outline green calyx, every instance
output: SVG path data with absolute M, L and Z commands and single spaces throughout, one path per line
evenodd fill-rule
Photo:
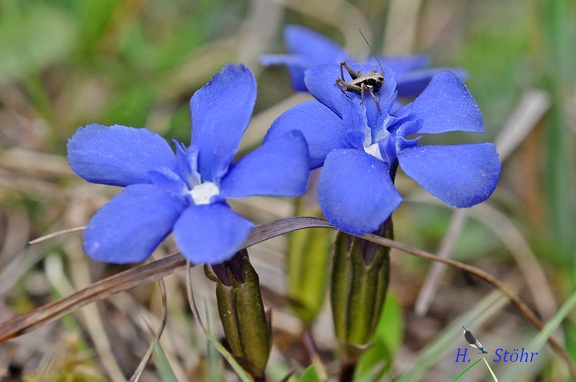
M 334 323 L 337 337 L 345 358 L 357 359 L 363 351 L 370 343 L 383 308 L 390 277 L 389 249 L 344 233 L 339 233 L 336 239 L 333 261 L 331 296 Z M 382 229 L 378 233 L 386 237 L 392 237 L 391 222 L 388 229 Z
M 248 256 L 241 251 L 231 260 L 219 266 L 219 271 L 213 273 L 205 266 L 205 271 L 208 277 L 217 283 L 216 292 L 218 309 L 225 335 L 234 356 L 245 369 L 255 377 L 263 376 L 271 348 L 271 337 L 270 316 L 265 312 L 260 290 L 258 275 L 250 263 Z M 224 269 L 225 277 L 221 276 Z M 233 261 L 235 265 L 229 265 Z

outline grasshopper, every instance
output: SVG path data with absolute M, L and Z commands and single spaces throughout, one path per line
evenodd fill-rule
M 341 78 L 336 78 L 336 84 L 345 96 L 350 99 L 346 91 L 352 92 L 361 96 L 361 105 L 364 101 L 365 92 L 368 92 L 375 102 L 379 113 L 380 111 L 379 103 L 374 93 L 379 91 L 384 83 L 384 75 L 373 69 L 367 74 L 361 74 L 363 72 L 354 70 L 345 62 L 341 62 L 340 65 Z M 351 81 L 345 81 L 344 78 L 344 67 L 351 77 Z
M 341 77 L 336 79 L 336 84 L 343 94 L 350 99 L 346 91 L 352 92 L 361 96 L 361 105 L 364 101 L 364 97 L 366 92 L 370 94 L 376 104 L 378 112 L 380 113 L 379 101 L 376 97 L 374 93 L 380 90 L 385 81 L 384 76 L 384 70 L 378 59 L 378 57 L 374 56 L 380 66 L 381 72 L 372 69 L 368 74 L 364 74 L 360 71 L 353 70 L 346 62 L 340 62 L 340 67 Z M 344 67 L 351 77 L 351 81 L 345 81 L 344 78 Z M 372 48 L 360 29 L 359 31 L 366 43 L 372 51 Z

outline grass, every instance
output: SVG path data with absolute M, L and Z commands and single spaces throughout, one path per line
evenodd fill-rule
M 424 315 L 415 315 L 414 306 L 432 262 L 405 256 L 393 256 L 391 293 L 394 297 L 380 329 L 374 352 L 368 352 L 357 374 L 358 380 L 393 379 L 446 380 L 456 378 L 463 366 L 454 362 L 455 349 L 467 346 L 459 328 L 474 322 L 474 333 L 488 349 L 544 346 L 542 340 L 555 334 L 572 358 L 576 358 L 576 333 L 572 306 L 576 279 L 574 217 L 576 213 L 574 130 L 575 41 L 573 37 L 576 5 L 568 0 L 482 1 L 432 0 L 404 10 L 401 1 L 294 1 L 285 7 L 272 2 L 231 1 L 161 2 L 94 0 L 75 1 L 3 0 L 0 4 L 0 304 L 0 323 L 61 298 L 131 267 L 96 264 L 83 255 L 81 233 L 71 233 L 29 246 L 28 241 L 48 233 L 85 225 L 93 213 L 117 191 L 85 183 L 71 172 L 65 160 L 67 140 L 79 126 L 93 122 L 151 128 L 168 138 L 189 142 L 189 97 L 228 62 L 243 61 L 257 73 L 259 95 L 253 122 L 243 148 L 256 145 L 291 93 L 286 70 L 258 66 L 259 54 L 282 51 L 281 30 L 286 23 L 298 23 L 329 34 L 355 52 L 367 51 L 357 31 L 360 27 L 376 50 L 386 41 L 385 51 L 426 52 L 435 66 L 462 66 L 471 73 L 467 84 L 483 111 L 488 131 L 485 137 L 463 136 L 467 140 L 497 140 L 504 166 L 498 189 L 486 205 L 471 209 L 454 234 L 446 238 L 454 212 L 423 196 L 420 188 L 400 173 L 397 184 L 407 201 L 395 215 L 396 239 L 431 252 L 448 245 L 448 255 L 486 271 L 515 289 L 549 326 L 539 332 L 480 281 L 460 269 L 447 268 Z M 47 370 L 59 369 L 82 380 L 124 380 L 134 371 L 150 344 L 149 327 L 155 328 L 163 309 L 156 284 L 135 281 L 135 288 L 73 312 L 73 321 L 59 320 L 0 346 L 0 375 L 33 380 Z M 168 319 L 164 333 L 141 380 L 182 380 L 235 379 L 233 370 L 223 367 L 227 350 L 217 344 L 221 334 L 216 317 L 213 288 L 200 269 L 193 269 L 191 281 L 201 313 L 211 334 L 207 337 L 196 325 L 188 304 L 184 271 L 166 277 Z M 305 358 L 300 346 L 299 325 L 285 302 L 284 241 L 275 238 L 250 249 L 265 288 L 265 304 L 274 310 L 275 349 L 268 367 L 270 375 L 280 375 L 295 366 L 294 380 L 317 380 L 317 372 L 291 360 Z M 313 328 L 319 355 L 332 374 L 336 350 L 328 310 L 324 306 Z M 522 368 L 523 380 L 554 381 L 569 375 L 555 354 L 543 351 L 538 363 Z M 284 201 L 264 202 L 259 199 L 237 205 L 259 223 L 290 215 L 290 206 Z M 514 365 L 491 363 L 495 376 L 515 375 Z M 156 252 L 160 258 L 176 251 L 170 239 Z M 465 376 L 481 381 L 475 368 Z M 396 30 L 405 31 L 397 39 L 389 36 Z M 62 357 L 51 356 L 61 348 Z

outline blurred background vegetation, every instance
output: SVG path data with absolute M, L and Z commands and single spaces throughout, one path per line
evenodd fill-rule
M 511 286 L 547 321 L 574 293 L 576 285 L 576 195 L 574 146 L 576 129 L 576 2 L 565 0 L 465 0 L 314 0 L 202 0 L 198 1 L 92 0 L 1 0 L 0 5 L 0 323 L 65 295 L 125 268 L 94 263 L 82 253 L 80 232 L 30 246 L 27 241 L 57 230 L 85 225 L 95 211 L 117 191 L 87 183 L 74 175 L 66 164 L 66 142 L 78 127 L 92 122 L 150 128 L 168 139 L 190 142 L 189 97 L 228 62 L 244 62 L 256 73 L 259 93 L 254 119 L 243 144 L 246 149 L 258 143 L 272 119 L 305 96 L 293 94 L 285 67 L 261 68 L 257 58 L 264 53 L 283 52 L 282 30 L 285 24 L 300 24 L 332 37 L 357 56 L 370 53 L 357 30 L 364 32 L 376 53 L 399 55 L 428 53 L 433 66 L 461 66 L 469 72 L 467 84 L 484 114 L 487 134 L 453 138 L 462 141 L 497 141 L 505 165 L 495 195 L 484 205 L 473 208 L 458 224 L 455 212 L 425 196 L 415 184 L 401 175 L 397 182 L 407 200 L 395 215 L 397 240 L 434 252 L 443 246 L 454 247 L 452 257 L 483 268 Z M 487 285 L 458 270 L 447 270 L 428 310 L 423 316 L 413 310 L 431 264 L 396 252 L 393 256 L 391 296 L 380 332 L 382 343 L 366 360 L 368 366 L 384 358 L 388 363 L 389 377 L 403 375 L 406 380 L 438 381 L 452 378 L 465 367 L 454 362 L 457 347 L 466 347 L 459 325 L 470 326 L 487 350 L 525 348 L 537 332 L 514 310 L 497 297 Z M 0 375 L 6 380 L 122 380 L 133 371 L 149 343 L 149 325 L 154 327 L 160 310 L 156 285 L 147 285 L 112 298 L 0 346 Z M 168 329 L 143 380 L 235 380 L 195 325 L 188 310 L 182 274 L 168 277 Z M 276 297 L 284 295 L 284 241 L 280 239 L 257 246 L 251 251 L 268 299 L 265 304 L 274 308 L 275 350 L 268 369 L 271 380 L 279 380 L 300 356 L 297 321 Z M 501 380 L 567 381 L 566 368 L 543 346 L 537 363 L 525 365 L 493 364 Z M 291 215 L 290 202 L 256 199 L 238 207 L 247 211 L 256 223 Z M 316 340 L 329 369 L 334 369 L 334 345 L 327 308 L 317 319 Z M 193 282 L 211 328 L 218 334 L 212 288 L 198 269 Z M 557 336 L 564 341 L 572 358 L 576 357 L 576 315 L 570 312 Z M 486 380 L 488 373 L 479 368 L 468 380 Z M 170 240 L 158 250 L 160 256 L 175 250 Z M 462 231 L 446 238 L 450 226 Z

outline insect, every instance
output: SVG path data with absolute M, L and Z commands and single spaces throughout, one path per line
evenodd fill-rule
M 478 349 L 482 352 L 478 354 L 488 354 L 488 353 L 478 340 L 475 337 L 472 333 L 463 326 L 464 331 L 463 333 L 466 340 L 469 344 L 469 345 Z
M 379 113 L 380 113 L 379 101 L 374 93 L 380 91 L 380 90 L 385 81 L 383 72 L 385 72 L 377 57 L 374 55 L 380 67 L 381 73 L 373 69 L 367 74 L 363 74 L 360 70 L 354 70 L 345 62 L 340 62 L 340 78 L 336 78 L 336 84 L 343 94 L 350 99 L 350 98 L 346 92 L 352 92 L 361 96 L 361 105 L 364 101 L 365 93 L 369 93 L 375 102 Z M 344 68 L 349 74 L 352 80 L 348 81 L 344 81 Z M 370 45 L 360 30 L 360 33 L 366 42 L 368 46 L 372 49 Z
M 361 95 L 361 103 L 364 102 L 365 93 L 369 93 L 376 103 L 378 110 L 380 113 L 379 103 L 374 92 L 378 92 L 384 83 L 384 75 L 373 69 L 367 74 L 361 74 L 363 72 L 354 70 L 345 62 L 340 63 L 341 78 L 336 78 L 336 83 L 339 88 L 346 97 L 351 98 L 345 93 L 348 91 Z M 344 76 L 343 67 L 347 70 L 352 79 L 348 82 L 344 80 Z

